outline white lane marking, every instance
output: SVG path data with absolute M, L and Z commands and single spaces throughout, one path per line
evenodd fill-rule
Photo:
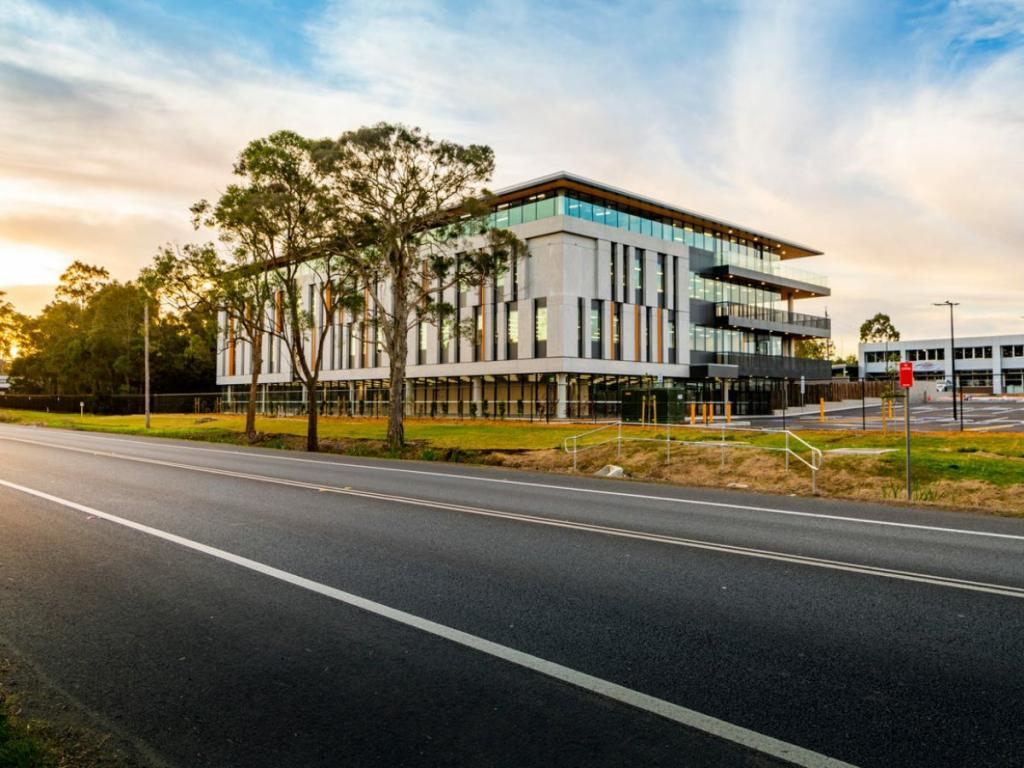
M 651 542 L 846 572 L 1024 599 L 1024 588 L 887 568 L 701 540 L 549 517 L 462 505 L 426 499 L 328 485 L 149 458 L 127 456 L 110 452 L 66 446 L 55 446 L 59 449 L 102 457 L 172 468 L 314 491 L 320 493 L 330 493 L 429 508 L 603 535 Z M 51 444 L 20 441 L 47 446 Z
M 270 459 L 278 461 L 314 464 L 324 466 L 420 475 L 465 481 L 521 486 L 575 493 L 599 495 L 675 504 L 747 511 L 834 521 L 1001 539 L 1024 541 L 1024 535 L 1003 533 L 852 517 L 748 505 L 589 488 L 443 472 L 345 462 L 328 459 L 311 459 L 287 456 L 279 456 L 262 452 L 207 448 L 170 443 L 162 444 L 149 440 L 133 440 L 73 432 L 75 436 L 95 439 L 104 442 L 118 442 L 138 446 L 150 446 L 157 449 L 165 448 Z M 30 440 L 0 434 L 0 439 L 36 443 Z M 36 444 L 57 448 L 67 448 L 59 444 L 40 442 Z
M 307 590 L 552 678 L 756 751 L 809 768 L 854 768 L 849 764 L 672 703 L 533 655 L 297 575 L 242 556 L 33 489 L 0 479 L 0 485 L 84 513 L 187 548 Z

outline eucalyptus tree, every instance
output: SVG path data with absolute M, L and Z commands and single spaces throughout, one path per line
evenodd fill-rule
M 215 203 L 202 200 L 191 208 L 196 224 L 217 227 L 222 241 L 232 249 L 235 270 L 222 271 L 222 292 L 240 289 L 238 299 L 249 293 L 249 308 L 234 317 L 247 331 L 253 348 L 261 347 L 264 334 L 281 340 L 289 358 L 292 371 L 305 390 L 307 413 L 307 451 L 318 451 L 318 388 L 326 343 L 333 320 L 343 308 L 355 308 L 362 299 L 354 289 L 354 245 L 327 179 L 327 167 L 321 160 L 331 143 L 311 140 L 287 130 L 250 142 L 240 154 L 233 170 L 239 181 L 230 185 Z M 254 380 L 259 369 L 254 359 Z
M 259 376 L 263 366 L 263 341 L 266 336 L 267 313 L 274 296 L 271 274 L 253 253 L 241 246 L 235 247 L 227 258 L 221 255 L 213 243 L 187 244 L 180 248 L 168 245 L 160 249 L 151 268 L 145 271 L 145 281 L 153 293 L 173 302 L 179 311 L 197 311 L 215 314 L 223 310 L 230 326 L 226 330 L 226 344 L 233 345 L 236 328 L 249 343 L 250 377 L 245 429 L 247 438 L 252 442 L 257 438 L 256 421 Z
M 526 252 L 525 244 L 509 231 L 488 227 L 489 195 L 482 185 L 490 179 L 494 168 L 494 152 L 488 147 L 433 139 L 417 128 L 383 123 L 344 133 L 320 155 L 345 227 L 359 241 L 353 262 L 362 286 L 388 286 L 386 296 L 375 290 L 365 292 L 376 308 L 377 321 L 390 367 L 390 396 L 387 441 L 393 451 L 404 445 L 405 382 L 409 332 L 423 321 L 443 322 L 455 309 L 441 298 L 445 289 L 455 284 L 480 284 L 503 273 L 510 261 Z
M 76 259 L 65 270 L 61 275 L 55 296 L 58 301 L 69 301 L 83 308 L 98 291 L 110 282 L 110 273 L 105 267 L 87 264 Z
M 899 341 L 901 336 L 888 314 L 877 312 L 874 316 L 864 321 L 859 328 L 859 337 L 861 342 L 885 343 L 885 361 L 887 373 L 891 374 L 896 370 L 887 347 L 889 343 Z M 895 358 L 898 362 L 898 353 Z

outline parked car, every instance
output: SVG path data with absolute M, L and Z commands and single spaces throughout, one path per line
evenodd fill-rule
M 941 393 L 948 391 L 952 389 L 953 383 L 951 379 L 947 379 L 942 381 L 941 381 L 936 384 L 936 391 Z

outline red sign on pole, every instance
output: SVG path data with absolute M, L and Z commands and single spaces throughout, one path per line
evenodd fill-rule
M 900 386 L 904 388 L 911 388 L 914 382 L 913 367 L 913 362 L 901 362 L 899 366 L 899 378 Z

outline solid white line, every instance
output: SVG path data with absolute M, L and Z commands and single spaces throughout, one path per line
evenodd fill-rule
M 97 456 L 284 486 L 436 509 L 611 536 L 691 548 L 840 571 L 1024 599 L 1024 588 L 886 568 L 753 548 L 575 521 L 457 504 L 433 500 L 335 486 L 224 469 L 120 454 L 79 447 L 61 446 L 18 438 L 6 439 Z
M 244 451 L 229 449 L 218 449 L 159 442 L 152 440 L 135 440 L 102 436 L 93 433 L 73 432 L 75 436 L 95 439 L 104 442 L 115 442 L 163 448 L 260 458 L 281 461 L 314 464 L 324 466 L 420 475 L 465 481 L 521 486 L 575 493 L 600 495 L 674 504 L 738 510 L 850 523 L 1011 540 L 1024 541 L 1024 535 L 1011 534 L 853 517 L 758 506 L 589 488 L 434 471 L 354 463 L 325 459 L 312 459 L 288 456 L 281 456 L 255 451 Z M 56 448 L 66 447 L 57 444 L 39 443 Z M 20 440 L 1 434 L 0 439 Z
M 849 764 L 611 682 L 445 625 L 358 596 L 236 554 L 8 481 L 0 480 L 0 485 L 156 537 L 321 595 L 563 682 L 770 756 L 809 768 L 854 768 Z

